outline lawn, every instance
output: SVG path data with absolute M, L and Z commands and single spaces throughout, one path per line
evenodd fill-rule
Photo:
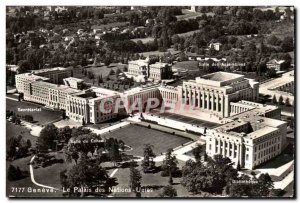
M 152 37 L 148 37 L 146 38 L 139 38 L 131 39 L 131 41 L 136 42 L 140 40 L 140 42 L 141 40 L 143 44 L 144 44 L 154 41 L 154 38 Z
M 8 181 L 10 180 L 6 179 L 6 194 L 7 196 L 22 197 L 35 197 L 39 195 L 34 193 L 20 192 L 13 192 L 13 188 L 20 188 L 24 187 L 26 188 L 31 187 L 36 188 L 40 188 L 32 183 L 30 177 L 28 177 L 15 181 Z M 12 162 L 7 161 L 6 164 L 6 173 L 10 163 L 16 167 L 18 166 L 22 171 L 28 171 L 29 173 L 29 167 L 28 163 L 29 163 L 31 157 L 27 157 L 19 159 L 18 159 Z
M 115 72 L 118 68 L 119 69 L 122 71 L 126 65 L 122 64 L 112 64 L 108 67 L 109 66 L 105 66 L 87 67 L 86 69 L 87 71 L 91 71 L 95 76 L 94 82 L 96 83 L 93 85 L 96 85 L 97 81 L 97 76 L 103 75 L 102 76 L 103 78 L 108 76 L 110 70 L 114 70 Z M 73 76 L 77 78 L 83 79 L 85 82 L 93 84 L 93 79 L 89 79 L 86 75 L 85 77 L 82 72 L 82 68 L 75 68 L 73 72 Z
M 187 37 L 191 36 L 195 33 L 199 32 L 199 30 L 193 30 L 195 31 L 191 31 L 184 33 L 176 34 L 180 37 Z
M 142 163 L 138 162 L 139 166 L 137 168 L 141 173 L 142 176 L 141 185 L 143 188 L 152 189 L 152 191 L 150 192 L 144 192 L 140 195 L 143 197 L 157 197 L 161 194 L 162 190 L 163 187 L 169 185 L 168 181 L 170 177 L 161 177 L 160 172 L 154 173 L 148 173 L 146 174 L 142 172 L 142 167 L 139 165 Z M 118 169 L 118 170 L 114 176 L 117 180 L 118 184 L 116 188 L 129 188 L 130 172 L 129 168 L 124 168 L 126 169 L 121 168 L 123 169 Z M 173 184 L 172 186 L 176 189 L 177 193 L 177 197 L 196 197 L 187 191 L 185 187 L 180 184 L 182 178 L 173 178 Z M 113 193 L 112 196 L 119 197 L 135 197 L 135 193 L 119 192 L 117 193 Z M 185 163 L 181 161 L 178 160 L 178 166 L 180 170 Z M 156 166 L 160 166 L 163 162 L 158 162 L 157 161 Z
M 183 62 L 178 62 L 175 64 L 174 64 L 173 68 L 182 70 L 197 71 L 199 70 L 199 62 L 197 61 L 181 61 Z
M 118 130 L 103 135 L 101 136 L 108 138 L 114 138 L 122 140 L 126 143 L 124 144 L 131 146 L 133 150 L 126 153 L 137 156 L 143 156 L 143 150 L 145 144 L 150 144 L 154 146 L 154 153 L 159 154 L 166 151 L 170 148 L 174 148 L 179 146 L 190 141 L 189 139 L 170 134 L 153 129 L 149 129 L 145 127 L 134 125 L 130 125 Z
M 170 52 L 172 55 L 175 55 L 181 52 L 179 51 L 177 51 L 172 48 L 169 49 L 165 52 L 156 51 L 144 52 L 139 53 L 139 54 L 145 56 L 143 57 L 153 56 L 151 55 L 159 56 L 163 56 L 168 53 Z
M 102 24 L 98 25 L 94 25 L 90 28 L 93 29 L 100 29 L 105 30 L 103 29 L 108 29 L 108 30 L 115 27 L 121 27 L 125 26 L 129 24 L 129 22 L 113 22 L 115 23 Z
M 17 125 L 14 124 L 10 122 L 6 121 L 6 140 L 7 142 L 9 138 L 14 137 L 18 137 L 16 136 L 21 135 L 25 141 L 28 139 L 31 141 L 33 147 L 34 146 L 35 146 L 37 138 L 37 137 L 34 136 L 30 134 L 30 132 L 27 128 Z
M 176 16 L 176 17 L 178 21 L 183 20 L 196 19 L 196 18 L 201 16 L 204 14 L 199 12 L 194 12 L 187 9 L 182 9 L 182 11 L 183 15 L 180 15 Z M 214 16 L 214 13 L 206 13 L 207 16 Z
M 9 110 L 14 111 L 16 114 L 21 115 L 32 115 L 34 120 L 36 124 L 43 125 L 44 125 L 49 122 L 55 121 L 60 119 L 62 114 L 60 111 L 48 109 L 41 105 L 29 102 L 24 101 L 22 102 L 15 101 L 7 99 L 6 100 L 6 109 Z M 28 112 L 24 111 L 18 111 L 18 108 L 23 108 L 21 109 L 30 108 L 41 108 L 41 111 Z
M 16 181 L 7 181 L 7 195 L 11 195 L 19 197 L 62 197 L 62 191 L 58 191 L 46 193 L 31 193 L 26 190 L 30 187 L 36 189 L 41 189 L 42 187 L 35 185 L 31 180 L 30 176 L 23 179 Z M 33 170 L 35 180 L 37 183 L 57 188 L 61 188 L 60 179 L 60 172 L 68 167 L 69 166 L 65 163 L 59 163 L 43 168 L 41 167 Z M 21 170 L 27 170 L 29 173 L 29 167 L 28 163 L 30 162 L 31 157 L 25 157 L 27 158 L 18 159 L 10 163 L 15 166 L 19 166 Z M 25 191 L 21 193 L 11 192 L 12 188 L 13 187 L 25 187 Z M 56 156 L 56 158 L 61 159 L 63 158 L 63 154 L 59 153 Z M 8 166 L 10 162 L 7 162 L 7 168 L 9 167 Z

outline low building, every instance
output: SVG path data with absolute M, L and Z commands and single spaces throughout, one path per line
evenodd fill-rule
M 214 43 L 210 43 L 208 47 L 211 48 L 213 48 L 217 51 L 219 51 L 221 47 L 222 44 L 218 42 Z
M 282 71 L 283 69 L 283 65 L 285 62 L 285 60 L 279 60 L 273 59 L 269 61 L 268 60 L 267 65 L 266 63 L 268 69 L 275 69 L 277 71 Z
M 155 63 L 150 65 L 150 59 L 148 58 L 144 59 L 146 60 L 141 59 L 133 61 L 129 61 L 128 64 L 128 73 L 129 75 L 138 76 L 144 76 L 145 78 L 152 79 L 156 81 L 160 81 L 161 80 L 170 78 L 172 75 L 172 69 L 170 65 L 166 63 L 158 62 Z
M 149 78 L 152 79 L 159 81 L 165 79 L 171 78 L 172 76 L 172 70 L 170 65 L 166 63 L 158 62 L 154 63 L 156 64 L 151 64 L 149 68 Z
M 149 68 L 149 60 L 147 59 L 144 60 L 140 59 L 139 60 L 131 61 L 128 62 L 128 72 L 130 75 L 139 76 L 139 75 L 148 76 L 148 74 L 147 72 Z

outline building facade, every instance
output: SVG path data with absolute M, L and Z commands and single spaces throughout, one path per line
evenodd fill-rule
M 32 70 L 31 72 L 32 74 L 48 78 L 50 79 L 51 83 L 59 84 L 63 84 L 63 79 L 66 78 L 71 77 L 72 75 L 72 68 L 56 67 L 54 68 L 44 69 L 36 70 Z
M 171 78 L 172 74 L 172 69 L 170 65 L 166 63 L 159 62 L 153 63 L 155 64 L 150 64 L 150 59 L 148 58 L 144 59 L 146 60 L 141 59 L 133 61 L 129 61 L 128 64 L 128 73 L 129 75 L 138 76 L 143 76 L 149 79 L 156 80 L 154 81 L 159 81 L 165 79 Z
M 228 117 L 230 114 L 230 102 L 238 101 L 242 99 L 243 100 L 255 101 L 258 97 L 259 83 L 252 80 L 247 79 L 242 75 L 224 72 L 216 72 L 205 76 L 196 78 L 196 80 L 191 80 L 184 82 L 182 86 L 178 86 L 178 98 L 181 103 L 187 105 L 191 105 L 195 108 L 200 109 L 209 113 L 214 113 L 221 117 Z
M 208 130 L 206 134 L 206 149 L 207 155 L 212 157 L 217 154 L 220 154 L 231 159 L 235 166 L 239 166 L 251 170 L 269 160 L 280 154 L 286 146 L 286 133 L 287 123 L 278 119 L 278 112 L 280 116 L 280 109 L 269 105 L 265 106 L 261 106 L 261 104 L 251 102 L 247 104 L 247 101 L 243 101 L 233 104 L 231 103 L 235 109 L 232 114 L 233 114 L 225 124 L 216 128 Z M 240 113 L 235 112 L 239 108 Z

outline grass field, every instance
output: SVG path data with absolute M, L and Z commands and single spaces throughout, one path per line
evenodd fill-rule
M 16 181 L 7 181 L 7 194 L 19 197 L 62 197 L 62 191 L 58 191 L 46 193 L 34 193 L 28 192 L 27 188 L 39 189 L 43 188 L 42 187 L 35 185 L 31 180 L 30 176 L 23 179 Z M 68 164 L 64 163 L 59 163 L 43 168 L 41 167 L 33 170 L 35 180 L 37 183 L 57 188 L 61 189 L 60 178 L 60 172 L 68 167 Z M 7 169 L 9 164 L 10 163 L 15 166 L 19 166 L 21 170 L 27 170 L 29 173 L 29 167 L 28 163 L 30 162 L 31 157 L 25 157 L 27 158 L 18 159 L 12 162 L 7 162 Z M 12 191 L 13 186 L 14 187 L 23 188 L 24 186 L 25 190 L 25 191 L 21 193 L 13 192 Z M 63 154 L 58 153 L 55 157 L 59 159 L 63 158 Z
M 130 40 L 136 42 L 140 40 L 145 44 L 149 42 L 155 41 L 154 40 L 154 38 L 152 37 L 149 37 L 145 38 L 138 38 L 132 39 Z
M 176 34 L 180 37 L 187 37 L 191 36 L 195 33 L 199 32 L 199 30 L 193 30 L 195 31 L 191 31 L 184 33 Z
M 168 149 L 177 147 L 181 145 L 190 141 L 189 139 L 170 134 L 152 129 L 147 129 L 149 128 L 133 125 L 131 125 L 104 135 L 104 137 L 109 138 L 113 137 L 114 138 L 122 140 L 126 143 L 125 144 L 130 146 L 134 149 L 127 153 L 132 155 L 143 156 L 143 149 L 145 144 L 150 144 L 154 146 L 153 150 L 157 154 L 164 152 Z
M 110 67 L 105 66 L 91 67 L 86 68 L 87 71 L 92 71 L 96 78 L 94 80 L 95 84 L 94 84 L 96 87 L 97 80 L 97 76 L 102 75 L 103 78 L 108 76 L 108 75 L 111 69 L 112 70 L 116 71 L 119 68 L 122 72 L 123 70 L 123 68 L 127 65 L 121 64 L 111 64 Z M 73 72 L 74 75 L 73 76 L 77 78 L 83 79 L 85 82 L 93 84 L 93 79 L 89 79 L 88 77 L 84 76 L 82 72 L 82 68 L 75 68 Z
M 37 104 L 24 101 L 22 102 L 15 101 L 8 99 L 6 99 L 6 109 L 9 110 L 14 111 L 16 114 L 21 115 L 32 115 L 34 120 L 36 124 L 43 125 L 49 122 L 51 122 L 60 118 L 61 118 L 62 113 L 60 111 L 56 111 L 48 109 L 47 109 L 42 105 Z M 24 111 L 18 111 L 18 108 L 23 108 L 21 109 L 30 108 L 41 108 L 41 111 L 28 112 Z
M 183 70 L 187 70 L 186 69 L 190 71 L 193 70 L 191 71 L 197 70 L 197 71 L 199 70 L 198 63 L 200 62 L 196 61 L 184 61 L 180 62 L 177 62 L 176 65 L 175 63 L 173 67 L 177 69 Z
M 196 19 L 196 18 L 201 16 L 204 14 L 199 12 L 194 12 L 187 9 L 182 9 L 182 11 L 183 15 L 180 15 L 176 16 L 176 17 L 178 21 L 183 20 Z M 207 16 L 214 16 L 214 13 L 206 13 Z
M 104 24 L 98 25 L 94 25 L 90 28 L 93 29 L 110 29 L 116 27 L 120 27 L 125 26 L 130 23 L 128 22 L 115 22 L 113 23 Z

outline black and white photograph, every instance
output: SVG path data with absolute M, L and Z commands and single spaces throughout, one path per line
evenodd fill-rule
M 296 44 L 296 7 L 292 5 L 239 6 L 222 4 L 218 6 L 192 5 L 187 1 L 184 6 L 172 5 L 159 6 L 153 5 L 97 5 L 9 5 L 5 5 L 5 71 L 5 102 L 2 106 L 6 111 L 4 128 L 6 133 L 2 151 L 5 152 L 6 198 L 11 199 L 55 198 L 92 199 L 237 199 L 296 199 L 296 110 L 295 56 Z

